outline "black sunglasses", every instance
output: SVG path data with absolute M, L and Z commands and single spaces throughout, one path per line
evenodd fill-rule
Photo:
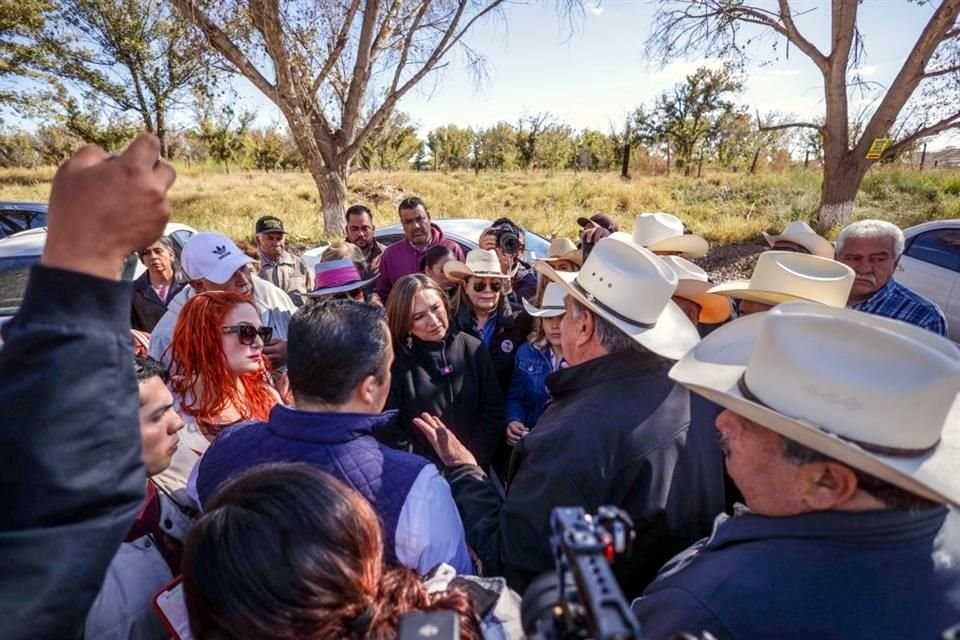
M 489 285 L 490 291 L 497 293 L 502 290 L 503 284 L 498 280 L 489 282 L 479 279 L 473 281 L 473 288 L 475 292 L 483 292 Z
M 269 327 L 263 327 L 257 328 L 252 325 L 239 325 L 223 327 L 223 334 L 237 334 L 240 345 L 252 346 L 259 335 L 264 344 L 268 343 L 272 339 L 273 333 L 273 328 Z

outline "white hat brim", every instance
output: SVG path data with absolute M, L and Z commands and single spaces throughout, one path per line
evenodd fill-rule
M 451 280 L 459 282 L 469 277 L 497 278 L 506 279 L 511 279 L 510 275 L 499 272 L 486 272 L 474 271 L 464 263 L 452 261 L 444 264 L 444 274 Z
M 784 293 L 750 288 L 749 281 L 731 281 L 709 288 L 708 293 L 716 295 L 734 298 L 770 305 L 776 305 L 789 302 L 812 302 L 821 303 L 820 301 Z
M 797 244 L 807 249 L 813 255 L 833 259 L 835 254 L 833 245 L 826 239 L 814 233 L 805 232 L 801 233 L 790 233 L 779 235 L 773 235 L 761 232 L 771 249 L 777 241 L 785 241 Z
M 572 285 L 578 276 L 578 272 L 561 272 L 554 270 L 548 263 L 538 263 L 535 267 L 549 279 L 559 284 L 582 305 L 614 325 L 620 330 L 646 349 L 662 357 L 676 361 L 699 341 L 699 335 L 696 328 L 682 311 L 672 300 L 668 300 L 666 305 L 652 327 L 648 328 L 638 326 L 615 317 L 597 305 L 595 301 L 589 299 Z
M 646 248 L 653 252 L 680 252 L 684 258 L 700 258 L 706 255 L 709 249 L 709 245 L 707 241 L 700 236 L 692 234 L 683 234 L 685 235 L 676 236 L 669 238 L 648 246 Z
M 304 294 L 308 297 L 317 297 L 339 293 L 352 291 L 361 288 L 365 287 L 376 280 L 376 276 L 365 280 L 357 281 L 333 287 L 315 290 Z
M 733 307 L 729 297 L 708 292 L 714 286 L 708 282 L 680 279 L 674 296 L 693 301 L 701 307 L 699 322 L 705 324 L 718 324 L 728 320 L 733 313 Z
M 526 311 L 530 316 L 539 318 L 550 317 L 557 317 L 566 313 L 565 308 L 556 309 L 554 308 L 539 308 L 530 303 L 527 299 L 523 298 L 522 303 Z
M 917 457 L 895 457 L 876 454 L 804 421 L 785 415 L 756 401 L 746 398 L 740 388 L 739 381 L 745 372 L 765 318 L 765 313 L 740 318 L 718 329 L 688 352 L 670 371 L 671 378 L 714 403 L 799 443 L 873 476 L 931 500 L 960 506 L 960 427 L 960 420 L 948 418 L 939 443 L 932 451 Z
M 220 262 L 216 266 L 204 279 L 208 280 L 217 284 L 224 284 L 230 281 L 234 274 L 242 267 L 255 262 L 254 259 L 239 251 Z
M 580 251 L 579 249 L 562 255 L 543 258 L 539 258 L 537 259 L 548 263 L 552 263 L 565 260 L 581 266 L 583 261 L 581 249 Z

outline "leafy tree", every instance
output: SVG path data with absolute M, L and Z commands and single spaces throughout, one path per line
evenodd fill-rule
M 462 129 L 454 125 L 449 125 L 435 129 L 427 134 L 427 144 L 432 154 L 435 169 L 456 170 L 469 168 L 471 164 L 471 155 L 473 142 L 475 134 L 471 129 Z
M 209 111 L 203 115 L 200 121 L 198 133 L 199 137 L 205 144 L 210 158 L 224 165 L 226 173 L 230 174 L 230 162 L 239 158 L 245 150 L 246 131 L 256 115 L 248 111 L 236 112 L 232 106 L 226 105 L 215 115 Z
M 519 153 L 516 145 L 517 133 L 513 126 L 505 122 L 500 122 L 493 126 L 477 132 L 476 137 L 477 142 L 475 162 L 480 169 L 502 171 L 513 170 L 519 167 Z
M 249 131 L 249 135 L 253 164 L 255 168 L 269 172 L 280 168 L 284 150 L 284 138 L 274 127 L 264 129 L 253 129 Z
M 385 119 L 374 130 L 359 153 L 358 162 L 361 168 L 369 170 L 374 169 L 396 170 L 409 168 L 411 160 L 419 150 L 421 146 L 417 131 L 417 127 L 408 114 L 399 111 L 393 113 Z

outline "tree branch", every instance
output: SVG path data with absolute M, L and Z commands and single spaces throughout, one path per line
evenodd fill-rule
M 960 65 L 953 66 L 926 72 L 922 75 L 923 79 L 928 79 L 937 77 L 941 77 L 947 75 L 955 73 L 960 72 Z
M 343 110 L 343 115 L 340 125 L 340 141 L 344 146 L 350 141 L 354 134 L 362 100 L 369 81 L 370 73 L 371 55 L 377 16 L 380 4 L 379 0 L 366 0 L 363 19 L 352 76 Z
M 793 19 L 792 10 L 789 4 L 789 0 L 779 0 L 780 19 L 783 25 L 785 37 L 813 61 L 821 71 L 825 71 L 827 64 L 827 58 L 815 45 L 804 37 L 799 31 Z
M 319 72 L 315 78 L 311 86 L 311 95 L 315 96 L 344 51 L 345 47 L 349 40 L 349 33 L 355 17 L 360 5 L 360 0 L 352 0 L 351 5 L 347 13 L 339 31 L 334 46 Z
M 793 123 L 789 123 L 773 125 L 762 125 L 758 126 L 758 131 L 773 131 L 794 128 L 806 128 L 815 130 L 823 134 L 824 130 L 823 125 L 806 122 L 797 122 Z
M 951 129 L 960 129 L 960 113 L 955 113 L 931 125 L 920 128 L 907 136 L 888 147 L 883 153 L 883 157 L 895 157 L 904 149 L 921 139 L 926 138 Z

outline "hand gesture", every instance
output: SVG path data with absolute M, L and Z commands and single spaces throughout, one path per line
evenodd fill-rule
M 509 446 L 515 446 L 525 435 L 529 433 L 529 429 L 520 422 L 518 421 L 512 421 L 507 425 L 506 434 L 506 440 Z
M 413 419 L 413 424 L 424 434 L 443 463 L 448 466 L 459 464 L 477 464 L 475 457 L 443 423 L 440 419 L 427 413 L 422 413 L 420 417 Z

